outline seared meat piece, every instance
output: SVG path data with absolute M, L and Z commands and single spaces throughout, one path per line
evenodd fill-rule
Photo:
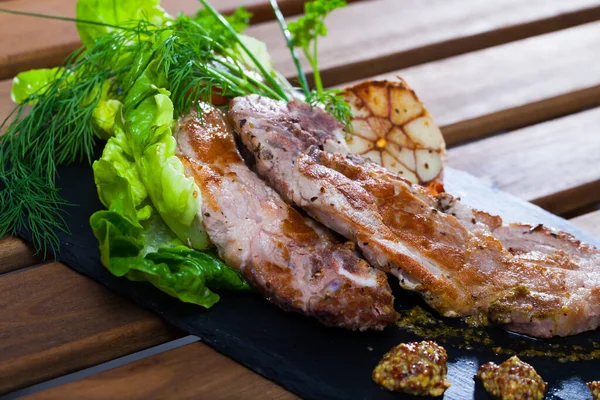
M 393 307 L 393 298 L 385 274 L 372 268 L 363 260 L 358 257 L 351 242 L 344 244 L 338 241 L 329 230 L 300 214 L 286 203 L 244 164 L 236 150 L 232 133 L 221 111 L 204 106 L 202 120 L 194 116 L 188 116 L 180 121 L 176 132 L 178 155 L 186 167 L 188 176 L 193 176 L 202 194 L 203 223 L 211 240 L 216 246 L 221 257 L 232 267 L 237 269 L 269 300 L 285 310 L 295 311 L 315 317 L 325 324 L 353 329 L 381 329 L 398 319 Z
M 591 246 L 576 244 L 564 234 L 546 234 L 542 231 L 519 235 L 529 240 L 517 239 L 518 245 L 511 239 L 519 226 L 503 226 L 501 218 L 469 208 L 447 194 L 432 198 L 423 188 L 416 186 L 362 157 L 348 154 L 339 124 L 323 111 L 298 102 L 287 104 L 253 96 L 233 100 L 229 115 L 244 144 L 254 156 L 258 173 L 289 202 L 300 206 L 319 221 L 357 243 L 370 263 L 380 269 L 397 275 L 403 288 L 419 292 L 430 305 L 447 317 L 470 316 L 482 323 L 492 322 L 502 325 L 507 329 L 539 337 L 565 336 L 596 328 L 600 323 L 600 261 L 598 251 Z

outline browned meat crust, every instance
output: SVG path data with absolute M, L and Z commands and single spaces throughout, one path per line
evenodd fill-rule
M 186 167 L 188 175 L 193 176 L 202 193 L 202 205 L 203 223 L 211 240 L 229 266 L 237 269 L 269 300 L 285 310 L 294 311 L 315 317 L 325 324 L 353 329 L 381 329 L 398 318 L 393 308 L 393 299 L 385 274 L 372 268 L 356 254 L 353 243 L 342 244 L 324 227 L 305 217 L 288 205 L 244 164 L 236 150 L 230 129 L 221 111 L 204 107 L 203 121 L 191 115 L 180 121 L 176 134 L 179 156 Z
M 596 328 L 600 323 L 600 254 L 593 247 L 576 243 L 574 239 L 563 233 L 549 233 L 540 227 L 526 234 L 529 241 L 524 250 L 510 244 L 515 230 L 524 230 L 517 225 L 503 226 L 500 218 L 465 206 L 448 194 L 433 198 L 422 188 L 415 186 L 364 158 L 347 154 L 340 127 L 329 115 L 304 103 L 293 102 L 288 104 L 252 96 L 232 101 L 229 116 L 247 148 L 253 153 L 258 173 L 290 203 L 300 206 L 320 222 L 356 242 L 371 265 L 398 276 L 403 287 L 420 293 L 430 305 L 446 316 L 471 316 L 483 323 L 490 321 L 515 331 L 541 337 L 570 335 Z

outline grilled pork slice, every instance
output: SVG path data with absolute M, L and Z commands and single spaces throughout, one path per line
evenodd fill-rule
M 301 214 L 286 203 L 243 163 L 235 147 L 233 136 L 222 112 L 205 106 L 202 120 L 192 115 L 181 120 L 176 131 L 178 154 L 186 167 L 188 176 L 193 176 L 202 194 L 203 223 L 211 240 L 216 246 L 220 255 L 228 265 L 241 271 L 245 278 L 269 300 L 285 310 L 294 311 L 315 317 L 325 324 L 353 329 L 381 329 L 398 319 L 393 307 L 393 298 L 385 274 L 372 268 L 355 253 L 353 243 L 344 244 L 338 241 L 329 230 Z
M 504 226 L 500 218 L 468 207 L 446 194 L 433 198 L 423 188 L 416 186 L 362 157 L 349 154 L 342 139 L 341 127 L 327 114 L 304 103 L 294 102 L 287 104 L 253 96 L 233 100 L 229 115 L 244 144 L 254 156 L 257 172 L 288 201 L 303 208 L 317 220 L 357 243 L 371 265 L 396 275 L 404 288 L 419 292 L 430 305 L 447 317 L 469 317 L 473 321 L 497 323 L 510 330 L 539 337 L 564 336 L 596 328 L 600 323 L 600 258 L 596 248 L 580 244 L 564 233 L 549 233 L 541 229 L 526 229 L 520 225 Z

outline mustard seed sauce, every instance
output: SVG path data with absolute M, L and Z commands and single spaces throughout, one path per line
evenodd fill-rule
M 503 400 L 519 400 L 523 399 L 534 400 L 543 400 L 547 385 L 532 366 L 520 360 L 517 356 L 513 356 L 503 363 L 499 365 L 492 362 L 480 366 L 477 375 L 490 395 Z
M 600 400 L 600 381 L 594 381 L 592 382 L 588 382 L 587 385 L 591 391 L 593 400 Z
M 504 344 L 500 345 L 490 334 L 491 329 L 500 329 L 496 327 L 488 328 L 481 326 L 480 321 L 467 321 L 463 324 L 451 323 L 418 306 L 400 311 L 401 317 L 396 323 L 399 328 L 410 332 L 424 338 L 435 340 L 440 343 L 451 345 L 458 348 L 469 350 L 477 348 L 483 348 L 492 351 L 496 354 L 516 355 L 526 357 L 546 357 L 555 359 L 560 362 L 567 362 L 587 360 L 600 360 L 600 343 L 593 341 L 586 342 L 585 346 L 567 343 L 558 344 L 544 340 L 534 341 L 523 338 L 515 337 L 508 349 Z
M 447 355 L 445 349 L 432 341 L 399 344 L 386 353 L 372 373 L 372 379 L 378 384 L 391 391 L 398 391 L 413 395 L 434 396 L 441 396 L 450 385 L 446 378 L 447 372 Z

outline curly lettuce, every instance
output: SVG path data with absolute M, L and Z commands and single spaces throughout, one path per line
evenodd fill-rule
M 62 68 L 58 67 L 48 69 L 36 69 L 23 72 L 17 74 L 13 81 L 10 95 L 13 102 L 20 104 L 33 94 L 43 95 L 51 82 L 55 80 L 58 74 L 62 73 Z
M 193 250 L 184 245 L 163 222 L 145 197 L 136 207 L 140 197 L 134 193 L 135 176 L 124 177 L 120 170 L 104 158 L 94 164 L 94 173 L 101 200 L 107 204 L 108 210 L 99 211 L 92 215 L 90 222 L 93 231 L 99 242 L 102 262 L 115 276 L 128 278 L 133 281 L 147 281 L 162 291 L 185 302 L 196 304 L 208 308 L 219 301 L 219 296 L 211 290 L 225 289 L 232 290 L 248 290 L 249 286 L 236 271 L 229 268 L 212 252 L 202 252 Z
M 108 210 L 95 213 L 89 221 L 99 242 L 102 262 L 113 274 L 135 280 L 147 281 L 166 293 L 183 301 L 209 307 L 218 301 L 218 295 L 211 290 L 221 289 L 242 290 L 250 288 L 239 273 L 229 268 L 211 251 L 207 251 L 211 244 L 202 224 L 200 191 L 193 179 L 185 175 L 184 166 L 175 154 L 176 142 L 173 136 L 174 110 L 169 91 L 165 89 L 166 78 L 159 62 L 160 58 L 144 54 L 135 61 L 128 79 L 130 88 L 125 97 L 115 105 L 114 114 L 112 109 L 102 114 L 114 116 L 102 121 L 113 136 L 107 142 L 101 158 L 93 164 L 94 175 L 99 197 Z M 171 34 L 167 30 L 153 43 L 149 43 L 148 53 L 160 52 Z
M 78 0 L 76 7 L 77 18 L 83 22 L 77 22 L 77 29 L 81 40 L 85 46 L 89 46 L 94 43 L 95 39 L 112 31 L 114 31 L 116 26 L 121 26 L 128 23 L 136 23 L 140 20 L 145 20 L 155 25 L 161 25 L 166 23 L 173 18 L 160 6 L 160 0 L 128 0 L 124 1 L 106 0 Z M 82 21 L 92 21 L 105 25 L 87 23 Z

